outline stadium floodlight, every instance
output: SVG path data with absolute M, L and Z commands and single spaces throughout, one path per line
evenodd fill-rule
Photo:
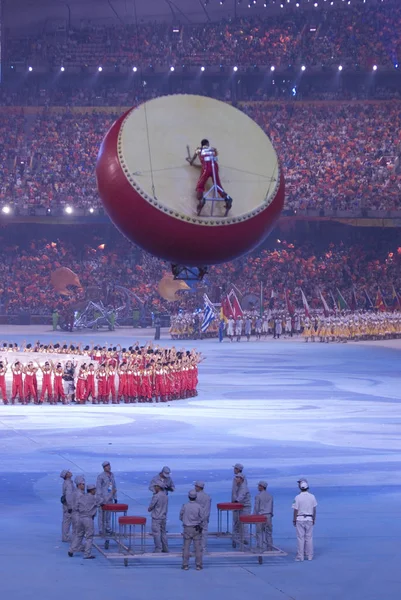
M 238 70 L 238 66 L 234 66 L 233 69 L 234 72 L 237 72 Z
M 341 65 L 339 65 L 338 68 L 339 71 L 342 71 L 343 70 L 343 66 Z
M 284 8 L 284 4 L 282 2 L 280 5 L 280 8 L 284 9 L 282 8 Z
M 63 66 L 61 66 L 60 69 L 61 72 L 64 72 L 65 71 L 65 67 Z
M 297 7 L 295 8 L 299 8 L 300 4 L 297 2 L 295 6 Z
M 306 66 L 304 65 L 301 66 L 301 71 L 305 71 L 306 70 Z
M 315 9 L 316 8 L 318 7 L 318 3 L 316 1 L 314 4 Z
M 94 212 L 94 208 L 92 207 L 89 208 L 89 213 L 93 214 Z
M 73 213 L 73 208 L 70 206 L 66 206 L 65 209 L 65 213 L 70 215 L 71 214 Z
M 99 72 L 102 72 L 103 68 L 102 70 L 102 66 L 99 66 L 98 69 Z
M 174 66 L 170 66 L 170 71 L 173 72 L 175 71 L 175 67 Z
M 373 71 L 377 71 L 378 68 L 376 64 L 374 65 L 373 66 Z
M 6 205 L 2 207 L 2 213 L 6 214 L 10 214 L 11 210 L 9 206 Z
M 29 66 L 28 69 L 29 72 L 32 72 L 33 70 L 32 66 Z
M 137 70 L 138 70 L 136 66 L 135 66 L 132 68 L 133 72 L 137 72 Z
M 271 65 L 270 70 L 272 72 L 276 71 L 275 70 L 275 66 L 273 65 Z
M 398 69 L 399 65 L 398 63 L 395 63 L 394 67 L 397 69 Z
M 201 71 L 204 72 L 205 71 L 205 67 L 203 66 L 201 66 Z

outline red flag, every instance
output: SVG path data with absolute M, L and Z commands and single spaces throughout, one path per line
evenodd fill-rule
M 380 288 L 378 288 L 377 295 L 376 294 L 375 309 L 376 309 L 380 311 L 385 311 L 386 309 L 387 308 L 382 294 Z
M 233 289 L 232 289 L 229 294 L 228 293 L 227 299 L 231 307 L 231 314 L 233 315 L 234 319 L 238 319 L 238 318 L 243 316 L 243 312 L 240 304 L 236 294 L 235 293 Z
M 294 315 L 295 309 L 295 308 L 291 301 L 290 296 L 290 292 L 287 288 L 285 296 L 286 298 L 286 304 L 288 313 L 292 316 Z
M 308 302 L 304 293 L 302 289 L 301 288 L 301 293 L 303 305 L 305 313 L 305 316 L 309 318 L 310 316 L 310 311 Z

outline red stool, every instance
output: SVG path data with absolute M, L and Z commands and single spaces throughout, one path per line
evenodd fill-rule
M 117 503 L 119 504 L 105 504 L 101 507 L 102 509 L 101 517 L 102 523 L 102 537 L 106 538 L 105 547 L 107 550 L 109 543 L 108 537 L 116 538 L 117 532 L 117 514 L 122 513 L 126 516 L 128 509 L 128 504 Z
M 122 516 L 118 518 L 119 528 L 119 541 L 120 545 L 124 545 L 122 540 L 128 539 L 128 543 L 125 547 L 129 553 L 135 554 L 135 527 L 140 525 L 140 549 L 141 553 L 145 553 L 145 529 L 147 520 L 146 517 L 136 516 Z
M 253 526 L 255 526 L 255 537 L 256 535 L 256 524 L 262 524 L 267 522 L 267 517 L 264 515 L 239 515 L 240 529 L 240 545 L 241 551 L 244 551 L 245 537 L 245 530 L 249 524 L 249 551 L 252 552 L 252 548 Z
M 232 527 L 230 531 L 229 522 L 229 515 L 235 511 L 239 511 L 243 509 L 244 505 L 240 503 L 229 502 L 217 503 L 218 519 L 218 535 L 228 534 L 232 535 Z M 226 514 L 226 530 L 224 533 L 222 523 L 223 519 L 223 515 L 224 511 Z

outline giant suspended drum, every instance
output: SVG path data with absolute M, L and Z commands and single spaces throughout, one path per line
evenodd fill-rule
M 284 180 L 277 156 L 270 139 L 256 123 L 244 113 L 228 104 L 210 98 L 192 95 L 171 95 L 157 98 L 146 102 L 122 115 L 111 127 L 104 139 L 99 152 L 96 169 L 99 194 L 106 210 L 114 223 L 126 237 L 150 253 L 164 260 L 190 266 L 210 265 L 234 259 L 253 249 L 265 239 L 282 210 L 284 199 Z M 203 138 L 208 138 L 212 146 L 218 148 L 220 175 L 224 189 L 233 199 L 233 206 L 227 217 L 224 216 L 224 202 L 216 202 L 212 216 L 210 206 L 206 206 L 199 217 L 195 190 L 200 171 L 186 162 L 187 146 L 193 151 Z

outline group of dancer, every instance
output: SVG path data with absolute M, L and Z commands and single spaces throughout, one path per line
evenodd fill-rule
M 74 403 L 81 404 L 88 402 L 94 404 L 150 402 L 165 402 L 197 396 L 198 366 L 203 359 L 202 355 L 194 350 L 190 351 L 164 348 L 150 344 L 142 347 L 136 346 L 128 349 L 90 347 L 86 346 L 81 352 L 80 362 L 76 359 L 59 360 L 46 359 L 41 363 L 37 360 L 31 360 L 23 364 L 18 358 L 9 363 L 10 352 L 37 352 L 52 353 L 55 346 L 41 346 L 38 341 L 37 345 L 25 345 L 22 350 L 15 344 L 2 345 L 0 352 L 0 391 L 4 404 L 8 404 L 6 377 L 9 368 L 11 372 L 11 403 L 29 404 L 31 402 L 38 404 Z M 38 374 L 42 374 L 40 390 L 38 383 Z M 77 345 L 72 347 L 77 355 L 76 349 L 81 347 Z

